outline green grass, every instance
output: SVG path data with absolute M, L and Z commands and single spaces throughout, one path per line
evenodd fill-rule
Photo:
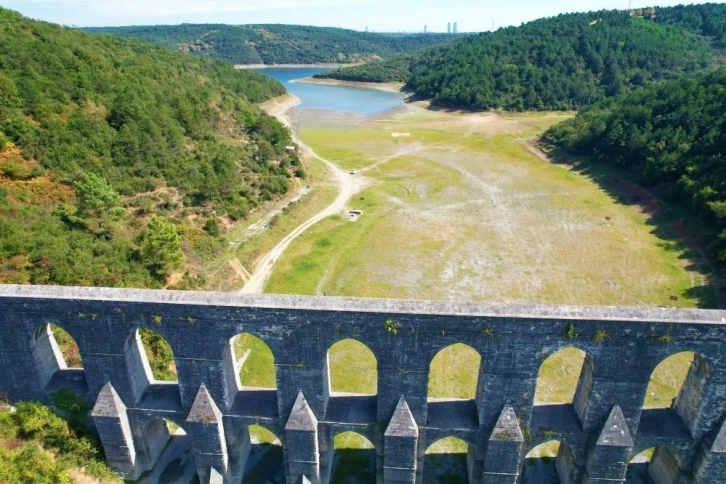
M 572 403 L 585 358 L 585 353 L 577 348 L 569 347 L 561 350 L 547 358 L 541 365 L 538 375 L 538 382 L 535 394 L 535 402 L 542 404 Z
M 370 164 L 371 154 L 379 152 L 381 146 L 396 143 L 398 139 L 393 139 L 390 133 L 378 130 L 366 129 L 360 129 L 353 132 L 348 129 L 334 129 L 320 130 L 303 127 L 300 134 L 304 140 L 316 153 L 324 158 L 332 160 L 340 167 L 347 170 L 352 169 L 360 169 Z
M 683 352 L 671 356 L 659 364 L 653 372 L 646 394 L 644 406 L 652 408 L 669 408 L 672 402 L 677 396 L 690 368 L 695 354 L 691 352 Z
M 351 208 L 363 209 L 365 215 L 353 224 L 335 216 L 314 227 L 293 243 L 276 267 L 266 292 L 387 297 L 450 299 L 453 291 L 457 299 L 572 304 L 670 304 L 670 294 L 679 295 L 678 305 L 693 306 L 699 302 L 688 295 L 693 283 L 701 279 L 686 272 L 682 249 L 658 238 L 653 227 L 641 213 L 617 203 L 605 190 L 579 174 L 546 163 L 528 152 L 513 135 L 533 130 L 522 115 L 489 129 L 486 124 L 470 133 L 453 116 L 437 114 L 418 127 L 406 118 L 378 123 L 378 135 L 371 135 L 371 127 L 346 130 L 305 128 L 303 135 L 321 154 L 335 160 L 359 158 L 364 151 L 369 165 L 393 157 L 390 161 L 364 174 L 376 182 L 351 202 Z M 411 138 L 390 139 L 391 131 L 410 132 Z M 592 254 L 598 254 L 599 264 L 592 264 Z M 440 278 L 450 271 L 451 281 Z
M 462 182 L 461 176 L 455 171 L 427 161 L 409 157 L 400 157 L 371 172 L 380 177 L 381 183 L 358 194 L 352 202 L 350 207 L 364 211 L 364 215 L 355 222 L 350 222 L 340 216 L 329 217 L 313 227 L 294 242 L 276 266 L 266 286 L 266 292 L 301 294 L 330 294 L 375 297 L 412 297 L 411 291 L 420 289 L 403 281 L 392 283 L 386 271 L 400 264 L 400 256 L 410 258 L 413 265 L 418 265 L 420 260 L 437 260 L 446 243 L 443 237 L 420 238 L 414 232 L 409 236 L 392 238 L 391 234 L 401 230 L 396 221 L 385 216 L 386 207 L 394 200 L 420 202 L 431 196 L 437 196 L 450 187 Z M 439 268 L 431 267 L 430 287 L 435 286 L 434 274 Z M 337 280 L 326 280 L 326 274 L 339 274 Z M 376 260 L 375 268 L 367 263 L 371 260 Z
M 429 398 L 450 398 L 471 399 L 475 397 L 481 358 L 477 351 L 464 344 L 456 344 L 443 349 L 433 358 L 430 368 L 428 392 Z
M 244 333 L 237 336 L 234 342 L 234 348 L 235 356 L 239 362 L 245 354 L 247 355 L 241 367 L 239 376 L 241 385 L 246 387 L 265 388 L 276 388 L 276 378 L 273 354 L 269 347 L 260 339 L 248 333 Z
M 377 394 L 377 380 L 378 376 L 376 359 L 373 353 L 363 344 L 355 340 L 347 339 L 332 345 L 328 353 L 328 362 L 331 379 L 330 381 L 331 391 L 340 392 L 364 394 Z
M 357 433 L 348 431 L 350 432 L 342 432 L 334 437 L 334 449 L 375 449 L 374 445 L 365 437 Z
M 281 445 L 281 442 L 275 434 L 269 430 L 259 425 L 253 424 L 248 427 L 249 433 L 251 438 L 255 444 L 262 444 Z
M 547 459 L 552 458 L 556 458 L 561 444 L 559 441 L 553 440 L 554 441 L 549 441 L 539 445 L 533 449 L 527 454 L 526 458 L 542 458 Z
M 468 444 L 464 441 L 455 437 L 449 437 L 447 438 L 441 439 L 435 442 L 428 447 L 425 452 L 427 454 L 452 453 L 462 453 L 466 454 L 468 451 Z

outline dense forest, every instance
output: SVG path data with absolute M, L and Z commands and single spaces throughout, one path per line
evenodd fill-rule
M 324 79 L 334 79 L 346 81 L 382 83 L 392 82 L 405 83 L 409 81 L 412 62 L 413 63 L 420 59 L 420 53 L 412 53 L 395 56 L 389 59 L 372 62 L 365 64 L 329 71 L 313 76 L 314 77 Z
M 330 72 L 321 76 L 339 79 L 375 81 L 404 80 L 411 91 L 440 103 L 484 109 L 501 108 L 512 110 L 539 109 L 572 109 L 644 85 L 710 69 L 722 62 L 722 52 L 716 48 L 723 40 L 726 27 L 726 4 L 707 4 L 696 6 L 650 9 L 631 12 L 607 11 L 561 15 L 462 39 L 450 45 L 433 47 L 415 55 Z
M 355 31 L 337 28 L 281 25 L 238 25 L 211 24 L 205 25 L 184 24 L 175 26 L 142 26 L 86 28 L 88 32 L 109 34 L 138 39 L 201 56 L 207 56 L 224 60 L 234 64 L 305 64 L 328 63 L 346 64 L 386 58 L 398 54 L 412 52 L 436 45 L 451 42 L 464 35 L 444 34 L 385 34 Z
M 222 244 L 218 237 L 220 222 L 241 218 L 262 202 L 286 193 L 293 178 L 305 175 L 296 154 L 285 151 L 291 141 L 289 131 L 252 104 L 285 93 L 284 87 L 270 78 L 237 70 L 223 61 L 190 57 L 139 41 L 91 34 L 25 18 L 14 12 L 0 8 L 0 238 L 0 283 L 20 283 L 143 287 L 162 287 L 169 274 L 182 268 L 183 248 L 209 250 Z
M 649 186 L 712 229 L 701 234 L 707 244 L 718 251 L 721 262 L 726 262 L 726 115 L 726 69 L 708 75 L 665 82 L 602 101 L 586 108 L 573 119 L 555 126 L 545 133 L 543 140 L 559 147 L 572 154 L 583 155 L 600 162 L 616 166 L 632 173 L 644 184 Z

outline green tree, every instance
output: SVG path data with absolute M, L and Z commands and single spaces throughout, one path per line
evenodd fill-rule
M 172 223 L 167 221 L 160 217 L 154 216 L 150 220 L 142 242 L 141 250 L 143 263 L 154 273 L 160 277 L 165 277 L 172 271 L 179 268 L 184 258 L 181 248 L 181 239 L 178 228 Z
M 107 180 L 102 177 L 92 173 L 86 173 L 82 179 L 76 183 L 76 189 L 78 200 L 78 208 L 81 215 L 100 216 L 114 211 L 114 209 L 119 208 L 120 201 L 120 197 Z

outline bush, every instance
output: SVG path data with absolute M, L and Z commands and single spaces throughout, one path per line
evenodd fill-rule
M 217 237 L 221 234 L 221 230 L 219 222 L 216 218 L 212 218 L 207 220 L 204 226 L 204 229 L 210 236 Z
M 13 180 L 27 180 L 33 178 L 34 174 L 32 167 L 21 159 L 13 159 L 4 163 L 0 166 L 0 170 L 4 176 Z
M 22 402 L 17 404 L 15 413 L 5 412 L 0 413 L 0 428 L 4 437 L 19 437 L 30 441 L 23 450 L 10 456 L 11 467 L 6 470 L 0 463 L 0 482 L 39 482 L 58 483 L 73 482 L 56 476 L 66 476 L 64 469 L 72 467 L 85 467 L 88 472 L 97 477 L 110 478 L 116 476 L 104 463 L 102 450 L 98 441 L 87 433 L 84 427 L 73 425 L 86 419 L 90 408 L 88 404 L 70 391 L 66 390 L 52 396 L 64 410 L 74 417 L 74 423 L 65 420 L 56 414 L 48 407 L 38 403 Z M 23 467 L 32 467 L 35 469 L 23 470 L 22 480 L 3 479 L 5 470 L 13 474 L 12 463 L 17 462 Z M 57 451 L 55 463 L 51 460 L 47 461 L 37 459 L 38 444 L 47 450 Z M 46 472 L 55 479 L 48 480 L 43 477 Z

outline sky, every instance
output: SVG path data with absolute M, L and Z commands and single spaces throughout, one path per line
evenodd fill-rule
M 73 26 L 102 26 L 201 23 L 245 24 L 250 23 L 278 23 L 337 27 L 392 32 L 422 32 L 425 24 L 430 32 L 446 32 L 448 22 L 457 22 L 460 33 L 491 30 L 493 21 L 496 28 L 507 26 L 561 13 L 605 9 L 627 9 L 630 1 L 633 9 L 653 5 L 643 0 L 557 0 L 553 1 L 535 0 L 469 0 L 0 0 L 0 5 L 20 12 L 28 17 Z M 681 1 L 658 0 L 657 6 L 669 6 L 685 2 Z

